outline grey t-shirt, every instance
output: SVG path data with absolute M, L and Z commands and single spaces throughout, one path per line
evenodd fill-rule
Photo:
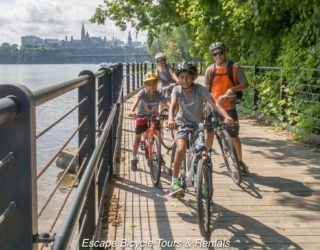
M 164 72 L 159 69 L 161 68 L 157 67 L 157 71 L 159 79 L 162 85 L 161 87 L 163 87 L 167 86 L 171 83 L 175 82 L 172 78 L 170 73 L 170 69 L 172 68 L 170 64 L 166 64 L 166 70 Z
M 187 93 L 182 89 L 181 85 L 174 87 L 171 96 L 175 96 L 177 97 L 180 108 L 175 118 L 177 125 L 192 124 L 196 125 L 202 122 L 203 116 L 203 109 L 204 101 L 208 101 L 212 98 L 210 94 L 206 88 L 198 84 L 194 83 L 193 85 L 193 89 L 192 93 Z
M 143 115 L 154 114 L 154 115 L 158 114 L 159 104 L 160 102 L 164 103 L 168 102 L 167 101 L 163 94 L 159 92 L 152 96 L 148 95 L 146 91 L 145 90 L 141 90 L 138 95 L 138 97 L 140 100 L 140 101 L 137 107 L 137 112 L 139 115 Z

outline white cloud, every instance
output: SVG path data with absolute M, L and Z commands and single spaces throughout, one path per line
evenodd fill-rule
M 112 21 L 107 21 L 105 25 L 91 24 L 89 20 L 94 13 L 99 4 L 103 4 L 103 0 L 27 0 L 5 1 L 0 1 L 0 44 L 6 42 L 20 44 L 21 36 L 30 35 L 35 35 L 44 38 L 52 38 L 63 39 L 67 35 L 69 38 L 72 34 L 75 39 L 79 39 L 82 21 L 85 25 L 85 29 L 89 32 L 90 36 L 106 36 L 108 40 L 113 36 L 126 41 L 128 32 L 122 32 L 116 27 Z M 146 32 L 139 33 L 138 40 L 146 41 Z M 135 35 L 132 36 L 135 40 Z

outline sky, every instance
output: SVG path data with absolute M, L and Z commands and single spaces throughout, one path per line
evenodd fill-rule
M 116 27 L 112 21 L 107 21 L 105 25 L 91 24 L 89 20 L 94 13 L 99 4 L 103 4 L 103 0 L 0 0 L 0 45 L 4 42 L 21 45 L 21 36 L 34 35 L 43 38 L 50 38 L 62 40 L 68 35 L 68 41 L 72 35 L 75 40 L 80 39 L 82 22 L 84 23 L 86 32 L 87 30 L 90 36 L 98 37 L 102 37 L 106 36 L 109 41 L 113 36 L 127 42 L 128 31 L 122 32 Z M 130 28 L 133 40 L 146 41 L 147 37 L 145 32 L 140 32 L 136 38 L 135 30 Z

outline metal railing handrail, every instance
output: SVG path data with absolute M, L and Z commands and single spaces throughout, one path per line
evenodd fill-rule
M 56 236 L 54 244 L 52 249 L 60 250 L 63 249 L 68 249 L 71 239 L 72 232 L 74 231 L 81 212 L 83 207 L 85 203 L 85 196 L 88 191 L 90 183 L 93 178 L 96 169 L 104 147 L 112 125 L 114 117 L 116 113 L 116 105 L 114 105 L 111 112 L 97 145 L 95 149 L 92 154 L 87 167 L 82 177 L 83 182 L 82 180 L 79 184 L 77 193 L 69 210 L 66 217 L 67 218 L 64 222 L 61 230 Z
M 18 105 L 13 99 L 9 97 L 5 97 L 0 99 L 0 125 L 12 119 L 18 114 L 18 109 L 19 111 Z
M 308 70 L 320 72 L 320 68 L 314 68 L 298 67 L 292 67 L 276 66 L 262 66 L 254 65 L 256 66 L 245 65 L 241 65 L 241 68 L 254 69 L 254 68 L 259 69 L 276 70 L 291 69 L 295 69 L 308 71 Z
M 77 78 L 33 91 L 22 85 L 0 85 L 0 141 L 8 141 L 8 148 L 0 147 L 0 182 L 4 184 L 6 192 L 1 195 L 0 202 L 1 214 L 6 209 L 4 205 L 14 201 L 19 209 L 12 210 L 12 214 L 5 219 L 2 226 L 7 227 L 6 222 L 14 226 L 0 232 L 0 241 L 4 243 L 3 247 L 9 248 L 23 244 L 23 249 L 36 249 L 40 243 L 46 244 L 54 242 L 54 247 L 59 244 L 66 245 L 85 238 L 96 238 L 100 232 L 101 222 L 96 222 L 97 217 L 101 217 L 104 210 L 103 199 L 109 180 L 116 168 L 116 150 L 119 146 L 120 121 L 122 110 L 123 99 L 141 88 L 143 76 L 147 69 L 147 64 L 133 64 L 124 68 L 121 63 L 104 68 L 100 68 L 98 72 L 82 71 Z M 78 169 L 79 185 L 71 201 L 72 206 L 67 208 L 67 216 L 60 221 L 63 207 L 61 207 L 49 231 L 38 232 L 40 223 L 38 211 L 38 178 L 55 160 L 58 153 L 53 153 L 54 157 L 40 170 L 41 174 L 37 174 L 37 139 L 45 134 L 72 113 L 78 108 L 78 118 L 76 122 L 78 126 L 71 136 L 78 134 L 78 143 L 86 142 L 78 146 L 77 160 L 73 157 L 65 172 L 69 170 L 73 162 Z M 37 122 L 36 115 L 37 107 L 60 96 L 78 89 L 78 103 L 36 135 Z M 65 174 L 63 174 L 55 185 L 44 205 L 40 207 L 40 215 L 46 209 Z M 13 188 L 10 180 L 4 176 L 8 173 L 19 182 L 20 187 L 18 191 Z M 52 230 L 58 223 L 62 222 L 62 227 L 59 226 L 57 238 Z M 76 228 L 77 224 L 83 229 L 80 233 Z M 97 133 L 97 127 L 101 128 L 101 132 Z M 63 146 L 67 146 L 70 136 Z M 98 190 L 98 197 L 96 194 L 94 190 Z M 26 221 L 21 220 L 21 215 Z M 63 205 L 65 208 L 66 200 Z

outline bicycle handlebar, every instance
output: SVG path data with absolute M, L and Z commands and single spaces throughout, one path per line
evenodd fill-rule
M 167 115 L 161 115 L 145 114 L 137 114 L 130 116 L 133 118 L 150 119 L 155 120 L 165 119 L 169 116 Z
M 174 83 L 172 83 L 168 85 L 169 86 L 163 87 L 161 89 L 161 91 L 166 91 L 171 89 L 177 85 Z
M 218 103 L 220 103 L 223 99 L 232 98 L 236 97 L 236 95 L 229 95 L 225 94 L 221 96 L 215 101 Z

